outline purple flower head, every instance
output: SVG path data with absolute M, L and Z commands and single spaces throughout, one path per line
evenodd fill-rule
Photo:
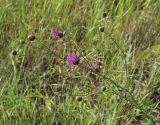
M 58 29 L 54 29 L 52 33 L 53 38 L 59 38 L 63 37 L 63 33 Z
M 94 63 L 93 62 L 92 67 L 93 71 L 99 71 L 100 68 L 98 64 Z
M 71 64 L 77 65 L 78 64 L 80 60 L 78 56 L 75 52 L 73 52 L 67 55 L 67 61 L 70 65 Z

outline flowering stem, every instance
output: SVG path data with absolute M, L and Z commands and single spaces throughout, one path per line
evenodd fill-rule
M 129 74 L 127 62 L 126 57 L 126 55 L 124 51 L 119 45 L 116 41 L 111 35 L 109 32 L 108 34 L 105 32 L 104 31 L 105 35 L 109 36 L 110 39 L 114 42 L 117 47 L 118 48 L 119 48 L 122 53 L 125 63 L 125 70 L 127 79 L 127 83 L 131 82 L 129 80 Z M 132 88 L 132 92 L 134 89 L 134 85 Z

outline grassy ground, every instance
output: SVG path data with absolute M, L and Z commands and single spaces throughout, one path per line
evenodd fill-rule
M 0 0 L 0 125 L 86 125 L 156 125 L 160 124 L 160 32 L 160 0 Z M 80 61 L 78 65 L 71 65 L 66 62 L 66 58 L 67 54 L 74 51 L 80 56 Z M 51 32 L 57 27 L 63 33 L 63 37 L 54 39 Z M 92 63 L 96 63 L 100 66 L 99 71 L 92 70 Z M 106 11 L 107 17 L 103 17 Z M 100 32 L 104 29 L 104 32 Z

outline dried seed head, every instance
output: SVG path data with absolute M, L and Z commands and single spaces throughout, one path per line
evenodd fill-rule
M 30 41 L 34 41 L 36 37 L 34 36 L 36 35 L 31 34 L 33 35 L 29 35 L 28 38 Z
M 108 13 L 106 12 L 105 11 L 102 15 L 103 18 L 107 17 Z
M 13 56 L 16 56 L 17 55 L 17 51 L 15 49 L 12 53 Z
M 80 102 L 80 100 L 81 102 L 83 98 L 81 96 L 77 96 L 76 99 L 76 100 Z
M 104 32 L 105 28 L 103 27 L 101 27 L 99 28 L 100 32 Z

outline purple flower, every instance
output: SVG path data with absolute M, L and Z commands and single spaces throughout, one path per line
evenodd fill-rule
M 59 38 L 63 37 L 63 33 L 58 29 L 54 29 L 52 33 L 53 38 Z
M 100 67 L 99 66 L 98 64 L 94 63 L 93 62 L 92 67 L 93 71 L 98 71 Z
M 67 62 L 70 64 L 78 65 L 76 64 L 78 64 L 80 60 L 78 56 L 75 52 L 71 52 L 73 53 L 68 54 L 67 58 Z

